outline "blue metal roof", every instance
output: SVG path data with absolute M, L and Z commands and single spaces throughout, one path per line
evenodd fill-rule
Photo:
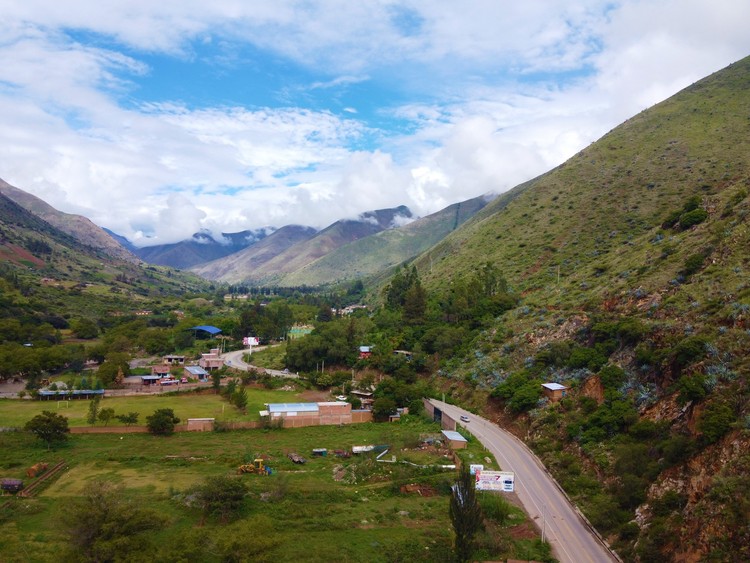
M 443 430 L 442 433 L 447 438 L 450 440 L 455 441 L 467 442 L 466 438 L 465 438 L 459 433 L 455 431 Z
M 268 410 L 270 413 L 279 412 L 318 412 L 319 408 L 317 403 L 273 403 L 268 405 Z
M 204 375 L 208 375 L 208 372 L 203 368 L 199 366 L 188 366 L 184 368 L 191 374 L 197 376 Z
M 213 335 L 217 334 L 222 332 L 222 330 L 214 326 L 208 325 L 198 325 L 200 326 L 195 326 L 190 329 L 191 330 L 199 330 L 207 332 Z

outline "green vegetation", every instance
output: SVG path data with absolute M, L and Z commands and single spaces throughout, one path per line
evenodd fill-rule
M 175 425 L 179 423 L 180 419 L 174 415 L 174 411 L 171 409 L 158 409 L 153 414 L 146 417 L 147 426 L 150 433 L 155 435 L 168 436 L 173 434 L 174 432 Z
M 742 557 L 747 546 L 745 509 L 747 432 L 750 418 L 750 288 L 747 263 L 750 167 L 750 120 L 745 119 L 750 91 L 750 59 L 745 59 L 633 118 L 556 169 L 503 194 L 418 258 L 356 285 L 324 288 L 254 288 L 252 302 L 223 298 L 227 288 L 196 284 L 160 270 L 112 264 L 98 269 L 89 255 L 67 274 L 61 257 L 73 253 L 62 238 L 10 206 L 6 225 L 37 225 L 33 256 L 11 258 L 0 273 L 0 378 L 23 377 L 32 396 L 47 378 L 59 388 L 119 387 L 133 358 L 178 351 L 193 359 L 217 343 L 193 333 L 189 327 L 210 322 L 223 330 L 230 348 L 250 334 L 269 342 L 284 338 L 294 324 L 314 325 L 313 333 L 255 357 L 263 365 L 301 372 L 300 387 L 353 397 L 352 392 L 371 393 L 376 416 L 385 419 L 401 406 L 418 413 L 422 395 L 435 394 L 498 418 L 524 436 L 597 529 L 611 539 L 624 560 L 700 559 Z M 434 517 L 438 500 L 407 498 L 393 488 L 415 477 L 409 468 L 367 460 L 316 460 L 302 470 L 287 462 L 283 451 L 331 445 L 338 439 L 396 442 L 390 433 L 408 425 L 366 427 L 376 434 L 353 435 L 354 429 L 221 433 L 222 451 L 196 437 L 127 436 L 128 454 L 104 437 L 72 438 L 66 449 L 82 469 L 73 497 L 97 474 L 135 485 L 124 494 L 142 501 L 153 496 L 174 529 L 156 532 L 165 547 L 187 559 L 225 556 L 239 548 L 260 558 L 306 559 L 309 553 L 289 536 L 289 529 L 312 536 L 317 554 L 355 559 L 412 560 L 449 558 L 452 544 L 445 507 L 453 479 L 437 472 L 424 478 L 441 493 L 442 516 Z M 282 382 L 247 373 L 236 382 L 226 370 L 215 375 L 215 392 L 225 381 L 224 394 L 106 398 L 89 414 L 86 402 L 60 401 L 53 408 L 72 426 L 99 423 L 104 409 L 128 425 L 160 409 L 173 409 L 173 417 L 215 416 L 219 421 L 251 420 L 262 405 L 300 396 L 256 387 Z M 234 524 L 224 524 L 190 503 L 187 490 L 265 452 L 284 479 L 245 479 L 249 492 Z M 548 560 L 543 545 L 511 543 L 504 533 L 504 508 L 480 499 L 486 511 L 482 529 L 475 531 L 472 557 L 492 558 L 499 553 Z M 20 428 L 52 402 L 0 401 L 0 425 Z M 29 531 L 56 502 L 51 494 L 38 500 L 4 541 L 13 554 L 13 541 L 32 542 Z M 11 471 L 29 462 L 29 435 L 8 434 Z M 190 529 L 204 513 L 213 534 L 207 546 L 190 540 Z M 556 403 L 541 394 L 543 382 L 564 383 L 567 395 Z M 149 451 L 155 442 L 175 448 L 168 463 Z M 370 306 L 344 317 L 335 312 L 362 299 Z M 60 278 L 60 284 L 40 283 L 44 270 Z M 341 482 L 330 483 L 335 465 L 342 465 Z M 712 479 L 696 476 L 697 467 L 710 467 Z M 83 370 L 87 361 L 98 362 L 98 374 Z M 253 525 L 263 532 L 264 542 L 247 532 Z M 3 227 L 2 236 L 16 237 L 13 229 Z M 44 531 L 43 541 L 61 542 Z
M 457 482 L 453 485 L 452 490 L 449 513 L 455 536 L 454 543 L 454 548 L 457 560 L 462 563 L 472 559 L 474 537 L 480 528 L 482 521 L 482 512 L 477 496 L 474 481 L 467 466 L 463 465 L 459 473 Z
M 0 550 L 7 561 L 28 561 L 26 554 L 33 547 L 35 561 L 54 561 L 73 547 L 103 554 L 118 542 L 123 542 L 123 554 L 150 549 L 149 560 L 170 561 L 184 557 L 202 561 L 221 561 L 239 549 L 248 549 L 254 559 L 281 561 L 301 560 L 322 561 L 340 559 L 344 553 L 351 560 L 386 561 L 398 560 L 449 561 L 453 550 L 447 499 L 456 474 L 449 470 L 416 468 L 399 462 L 405 456 L 420 450 L 426 463 L 444 464 L 442 453 L 419 449 L 420 436 L 439 434 L 437 425 L 407 416 L 399 424 L 346 425 L 331 432 L 330 427 L 313 427 L 293 430 L 177 433 L 167 438 L 141 434 L 74 435 L 55 455 L 65 459 L 67 469 L 49 483 L 37 497 L 12 504 L 0 514 Z M 20 475 L 45 453 L 30 436 L 22 433 L 1 433 L 0 446 L 6 454 L 0 464 L 4 476 Z M 376 463 L 372 455 L 337 458 L 332 451 L 367 444 L 389 444 L 398 463 Z M 237 475 L 236 468 L 261 456 L 272 469 L 271 476 Z M 522 551 L 527 546 L 508 539 L 501 550 L 487 552 L 496 558 Z M 515 508 L 506 526 L 530 526 Z M 295 465 L 285 455 L 294 450 L 309 459 L 304 466 Z M 475 443 L 461 455 L 481 458 L 487 454 Z M 401 490 L 401 486 L 417 483 L 432 496 Z M 96 516 L 96 521 L 81 538 L 79 523 Z M 102 498 L 95 511 L 81 509 L 97 494 Z M 78 515 L 61 527 L 59 516 L 65 510 Z M 328 447 L 328 457 L 311 457 L 312 448 Z M 482 531 L 476 539 L 483 550 L 492 544 Z
M 67 439 L 69 430 L 67 419 L 59 414 L 48 411 L 42 411 L 42 413 L 35 416 L 25 424 L 24 429 L 31 433 L 41 440 L 46 444 L 48 449 L 54 444 L 58 444 L 63 442 Z
M 173 409 L 176 416 L 184 420 L 191 418 L 212 417 L 224 422 L 258 420 L 260 411 L 265 403 L 278 402 L 297 402 L 301 399 L 297 392 L 253 388 L 248 391 L 248 402 L 245 413 L 229 406 L 223 397 L 212 394 L 200 394 L 191 392 L 132 396 L 105 397 L 101 403 L 101 407 L 114 409 L 116 418 L 134 413 L 144 420 L 146 415 L 163 408 Z M 9 427 L 21 427 L 33 416 L 45 410 L 51 410 L 58 413 L 67 419 L 71 427 L 88 425 L 87 418 L 89 402 L 78 400 L 52 401 L 39 401 L 0 399 L 0 426 Z M 129 422 L 121 421 L 124 425 Z

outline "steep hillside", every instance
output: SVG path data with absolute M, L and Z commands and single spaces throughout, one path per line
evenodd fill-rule
M 235 233 L 222 233 L 222 238 L 217 241 L 207 232 L 195 233 L 191 239 L 171 244 L 150 246 L 134 249 L 135 254 L 143 260 L 150 263 L 184 269 L 227 256 L 236 253 L 257 243 L 265 238 L 274 229 L 264 228 L 266 229 L 248 230 Z
M 317 231 L 310 227 L 295 225 L 289 225 L 279 229 L 261 241 L 245 249 L 220 259 L 192 267 L 191 271 L 208 279 L 225 281 L 231 283 L 241 282 L 275 257 L 283 253 L 289 248 L 314 236 Z
M 665 231 L 660 227 L 670 213 L 682 208 L 691 196 L 698 196 L 712 218 L 721 219 L 723 205 L 745 189 L 750 165 L 746 137 L 750 123 L 746 86 L 748 61 L 743 61 L 716 75 L 698 83 L 665 102 L 634 117 L 556 169 L 496 199 L 466 225 L 422 257 L 420 264 L 426 279 L 435 283 L 468 273 L 474 265 L 488 259 L 501 266 L 506 277 L 527 294 L 554 289 L 559 300 L 582 299 L 644 284 L 661 287 L 676 275 L 694 243 L 709 242 L 705 227 L 678 232 Z M 682 243 L 655 265 L 667 240 Z M 426 271 L 431 260 L 432 274 Z
M 412 216 L 408 208 L 402 206 L 392 209 L 378 210 L 364 213 L 356 220 L 341 220 L 318 232 L 313 236 L 289 247 L 263 262 L 245 260 L 246 252 L 241 252 L 242 257 L 232 256 L 192 269 L 197 273 L 208 278 L 232 283 L 241 282 L 272 285 L 280 283 L 285 274 L 296 271 L 324 256 L 345 245 L 393 227 Z
M 61 212 L 51 206 L 42 200 L 30 194 L 11 185 L 0 179 L 0 192 L 4 195 L 51 225 L 75 238 L 84 245 L 98 249 L 115 258 L 135 262 L 139 261 L 136 257 L 105 231 L 83 216 Z
M 22 278 L 31 286 L 39 286 L 47 284 L 70 288 L 82 283 L 99 291 L 109 291 L 109 301 L 114 302 L 113 294 L 117 293 L 132 304 L 141 296 L 154 295 L 178 294 L 207 289 L 207 283 L 194 276 L 138 263 L 113 257 L 101 248 L 84 245 L 78 238 L 58 229 L 4 195 L 0 192 L 0 264 L 4 273 L 14 273 Z M 55 304 L 56 308 L 63 308 L 67 299 L 58 299 Z
M 505 315 L 474 343 L 472 359 L 445 366 L 441 378 L 444 389 L 509 423 L 538 451 L 566 489 L 627 560 L 656 561 L 747 560 L 749 512 L 743 495 L 750 489 L 746 448 L 750 417 L 750 276 L 750 58 L 735 63 L 622 124 L 559 167 L 501 196 L 415 262 L 427 290 L 450 296 L 481 264 L 492 263 L 520 298 L 519 306 Z M 560 382 L 569 387 L 567 399 L 551 405 L 541 398 L 542 381 Z
M 411 259 L 437 243 L 484 207 L 492 198 L 483 196 L 452 205 L 440 211 L 398 228 L 385 230 L 340 247 L 303 267 L 282 277 L 278 284 L 291 287 L 304 285 L 316 286 L 376 275 Z

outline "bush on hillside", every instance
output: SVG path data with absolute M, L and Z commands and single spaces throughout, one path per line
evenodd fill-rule
M 708 215 L 707 211 L 701 208 L 699 208 L 686 213 L 682 214 L 679 219 L 679 225 L 681 229 L 685 230 L 691 227 L 701 223 L 707 219 Z

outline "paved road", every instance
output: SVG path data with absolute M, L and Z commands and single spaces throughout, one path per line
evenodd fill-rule
M 239 350 L 225 353 L 221 356 L 224 360 L 227 366 L 243 371 L 247 371 L 253 369 L 264 372 L 275 377 L 281 377 L 291 379 L 297 379 L 299 378 L 298 374 L 286 371 L 269 369 L 255 366 L 247 363 L 242 359 L 247 350 Z M 258 351 L 265 347 L 256 347 L 255 350 Z
M 514 471 L 516 493 L 527 514 L 536 521 L 545 538 L 552 546 L 555 555 L 562 563 L 601 563 L 618 561 L 614 557 L 582 519 L 537 458 L 519 439 L 496 425 L 463 409 L 432 399 L 431 403 L 448 415 L 458 421 L 461 415 L 469 416 L 470 422 L 464 424 L 465 428 L 481 442 L 495 457 L 503 471 Z

